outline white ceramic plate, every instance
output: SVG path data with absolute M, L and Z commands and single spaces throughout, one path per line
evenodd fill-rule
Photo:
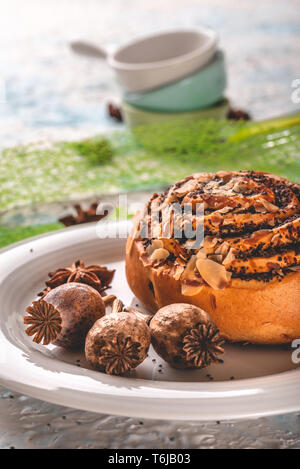
M 42 288 L 48 272 L 58 267 L 69 265 L 79 258 L 88 263 L 101 263 L 117 269 L 111 292 L 119 295 L 126 304 L 136 303 L 125 279 L 124 262 L 125 239 L 101 239 L 97 237 L 95 223 L 83 226 L 67 229 L 20 243 L 0 252 L 0 380 L 2 384 L 13 390 L 44 400 L 81 409 L 119 415 L 165 419 L 198 420 L 215 420 L 245 418 L 296 411 L 300 410 L 300 370 L 291 360 L 292 349 L 288 347 L 265 347 L 230 345 L 226 347 L 224 364 L 212 366 L 204 370 L 182 371 L 173 370 L 151 350 L 148 357 L 130 377 L 109 376 L 89 369 L 81 353 L 67 353 L 58 347 L 37 345 L 24 333 L 23 316 L 26 307 Z

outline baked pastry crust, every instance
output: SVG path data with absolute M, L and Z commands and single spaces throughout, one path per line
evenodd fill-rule
M 180 280 L 176 280 L 167 272 L 158 272 L 150 266 L 145 268 L 141 259 L 142 249 L 141 242 L 129 238 L 128 243 L 131 247 L 126 259 L 126 272 L 129 285 L 136 296 L 144 303 L 146 307 L 155 312 L 160 308 L 172 303 L 188 303 L 200 307 L 210 314 L 224 337 L 228 340 L 235 342 L 243 341 L 252 343 L 269 344 L 289 343 L 296 338 L 300 338 L 300 272 L 287 274 L 281 282 L 276 281 L 266 284 L 252 279 L 249 283 L 235 278 L 230 287 L 220 290 L 215 290 L 209 286 L 204 286 L 200 293 L 194 296 L 184 296 L 181 292 Z
M 224 337 L 229 341 L 265 344 L 277 344 L 290 343 L 293 339 L 300 338 L 300 260 L 299 256 L 300 228 L 300 187 L 282 178 L 264 173 L 250 172 L 223 172 L 214 174 L 203 173 L 191 176 L 171 187 L 167 193 L 154 196 L 150 203 L 159 198 L 160 203 L 170 204 L 168 197 L 173 194 L 175 188 L 189 187 L 189 192 L 182 197 L 192 199 L 193 191 L 192 187 L 197 182 L 196 193 L 199 200 L 205 199 L 217 206 L 217 210 L 212 211 L 210 206 L 205 214 L 205 231 L 210 247 L 215 236 L 219 240 L 214 248 L 220 246 L 226 241 L 227 250 L 234 249 L 235 255 L 231 254 L 225 262 L 224 255 L 219 262 L 218 269 L 223 269 L 226 275 L 232 276 L 226 285 L 220 283 L 220 288 L 214 288 L 198 274 L 193 282 L 184 279 L 190 260 L 182 261 L 186 252 L 181 250 L 183 245 L 172 238 L 167 240 L 160 236 L 153 238 L 163 240 L 163 250 L 169 250 L 170 256 L 166 259 L 162 254 L 162 261 L 152 261 L 146 249 L 153 240 L 147 242 L 139 235 L 140 219 L 137 220 L 135 233 L 128 239 L 126 253 L 126 272 L 129 285 L 136 296 L 150 309 L 155 312 L 163 306 L 173 303 L 190 303 L 202 308 L 210 314 Z M 229 181 L 254 184 L 252 192 L 244 194 L 239 193 L 237 202 L 235 193 L 218 194 L 213 190 L 208 194 L 203 191 L 203 184 L 221 180 L 222 186 Z M 216 213 L 220 219 L 227 221 L 224 232 L 216 224 L 210 225 L 210 221 Z M 248 211 L 248 207 L 244 208 L 245 201 L 252 203 L 255 197 L 255 208 Z M 223 213 L 219 211 L 231 204 L 233 209 Z M 198 261 L 199 251 L 193 252 L 194 262 Z M 261 201 L 266 205 L 265 210 L 255 210 L 261 206 Z M 215 259 L 216 255 L 207 250 L 207 256 Z M 227 232 L 228 220 L 235 220 Z M 148 218 L 145 211 L 141 219 Z M 246 219 L 247 229 L 243 227 Z M 217 232 L 212 235 L 211 228 Z M 237 203 L 243 206 L 237 208 Z

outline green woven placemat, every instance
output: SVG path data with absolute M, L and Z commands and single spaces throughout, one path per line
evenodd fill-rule
M 135 190 L 155 189 L 169 184 L 195 171 L 205 171 L 251 169 L 272 172 L 286 177 L 300 183 L 300 113 L 293 116 L 260 123 L 240 123 L 225 121 L 196 121 L 186 125 L 181 121 L 170 123 L 137 128 L 134 135 L 127 131 L 77 142 L 61 142 L 52 144 L 38 143 L 6 149 L 2 153 L 0 159 L 0 212 L 17 207 L 96 195 Z M 8 228 L 0 227 L 0 247 L 34 236 L 62 228 L 61 223 L 49 223 L 42 225 Z
M 2 248 L 9 245 L 23 240 L 24 239 L 39 235 L 53 231 L 63 228 L 63 225 L 59 223 L 50 224 L 31 226 L 23 226 L 11 228 L 6 228 L 0 227 L 0 248 Z
M 155 189 L 169 184 L 195 171 L 227 169 L 255 169 L 277 173 L 300 183 L 300 115 L 263 123 L 238 123 L 226 121 L 196 121 L 186 125 L 181 122 L 148 126 L 143 128 L 136 129 L 134 136 L 128 132 L 115 133 L 106 137 L 103 151 L 103 136 L 79 142 L 39 143 L 6 149 L 0 157 L 0 211 L 23 205 L 42 203 L 106 194 L 135 190 Z

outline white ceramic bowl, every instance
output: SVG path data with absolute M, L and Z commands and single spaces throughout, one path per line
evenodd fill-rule
M 72 42 L 71 46 L 74 51 L 80 54 L 105 58 L 110 66 L 116 71 L 119 82 L 125 91 L 138 92 L 157 88 L 189 75 L 209 62 L 216 50 L 218 39 L 217 34 L 209 28 L 199 28 L 195 29 L 183 29 L 153 34 L 133 41 L 111 53 L 100 47 L 81 41 Z

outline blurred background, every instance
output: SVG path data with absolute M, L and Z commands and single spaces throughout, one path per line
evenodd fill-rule
M 101 195 L 135 191 L 146 192 L 139 197 L 148 197 L 148 191 L 159 189 L 193 171 L 225 169 L 258 169 L 277 173 L 298 181 L 299 167 L 300 115 L 299 69 L 300 15 L 297 0 L 256 1 L 212 0 L 208 2 L 197 0 L 113 0 L 106 2 L 95 0 L 27 0 L 25 4 L 19 0 L 12 0 L 1 4 L 0 29 L 0 145 L 1 154 L 0 225 L 30 225 L 43 222 L 56 222 L 72 203 L 92 202 Z M 219 38 L 211 57 L 197 69 L 191 72 L 184 69 L 181 76 L 173 80 L 171 72 L 167 83 L 141 93 L 128 93 L 117 82 L 115 73 L 104 60 L 76 54 L 71 48 L 73 41 L 85 41 L 114 53 L 117 48 L 143 36 L 167 30 L 210 27 Z M 164 125 L 178 118 L 182 125 L 172 128 Z M 227 138 L 240 130 L 235 145 Z M 113 130 L 124 131 L 123 137 L 116 140 Z M 177 145 L 172 144 L 174 133 L 177 137 Z M 146 132 L 143 125 L 154 124 Z M 102 134 L 106 140 L 95 141 Z M 132 140 L 130 132 L 137 127 Z M 272 118 L 281 118 L 273 124 Z
M 300 19 L 299 4 L 297 0 L 265 0 L 261 1 L 243 0 L 211 0 L 207 2 L 196 0 L 114 0 L 107 2 L 96 0 L 27 0 L 26 4 L 19 0 L 1 3 L 0 30 L 0 75 L 5 87 L 5 102 L 0 104 L 0 146 L 46 138 L 58 139 L 75 138 L 92 135 L 108 127 L 119 126 L 107 116 L 106 102 L 120 95 L 114 80 L 114 72 L 104 63 L 99 60 L 77 56 L 71 52 L 69 44 L 72 40 L 82 39 L 113 48 L 141 35 L 174 28 L 209 25 L 220 35 L 220 44 L 226 55 L 228 82 L 227 95 L 235 106 L 247 110 L 255 120 L 284 114 L 299 109 L 299 103 L 293 103 L 291 97 L 293 80 L 299 78 Z
M 113 198 L 120 192 L 130 193 L 131 201 L 147 199 L 157 186 L 161 187 L 195 170 L 232 169 L 265 169 L 300 181 L 300 91 L 300 12 L 298 0 L 25 0 L 1 1 L 0 35 L 0 248 L 30 236 L 95 219 L 95 209 L 82 213 L 82 206 L 74 210 L 73 203 L 81 204 L 87 209 L 90 203 Z M 172 129 L 161 126 L 159 117 L 151 115 L 151 122 L 159 124 L 154 130 L 132 134 L 121 103 L 123 98 L 113 72 L 104 61 L 74 54 L 70 47 L 71 41 L 84 40 L 113 50 L 133 39 L 155 32 L 208 25 L 220 36 L 218 49 L 224 51 L 227 86 L 223 94 L 228 101 L 217 121 L 210 115 L 203 115 L 202 120 L 192 115 L 188 124 Z M 36 400 L 0 387 L 0 447 L 105 448 L 151 447 L 170 448 L 226 447 L 243 448 L 295 448 L 300 446 L 300 420 L 297 414 L 263 418 L 254 421 L 202 423 L 142 421 L 134 419 L 101 415 L 69 409 Z M 172 145 L 175 134 L 177 145 Z

